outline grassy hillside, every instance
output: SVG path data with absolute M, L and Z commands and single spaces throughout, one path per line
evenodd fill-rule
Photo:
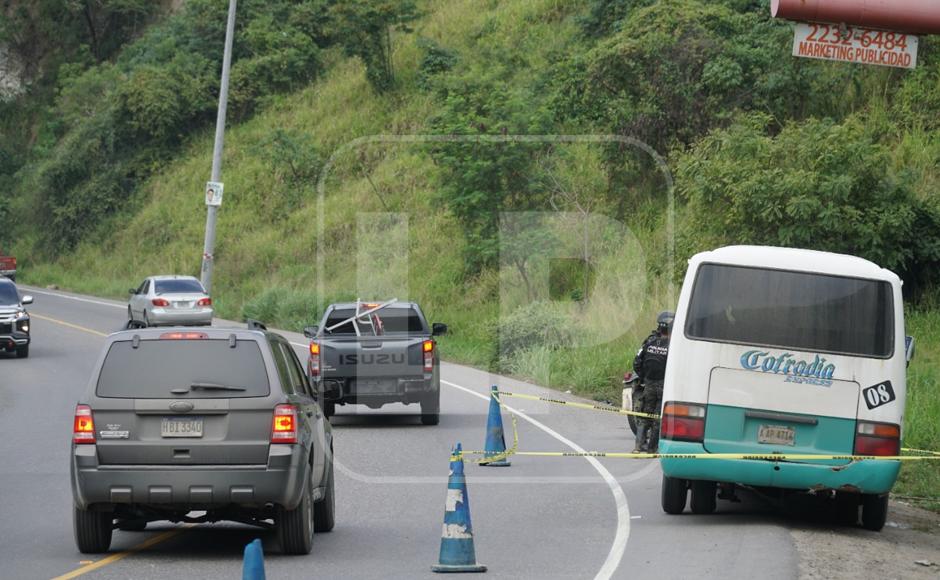
M 293 72 L 278 82 L 232 86 L 246 100 L 227 131 L 223 173 L 226 195 L 219 222 L 214 301 L 223 317 L 252 316 L 292 330 L 316 320 L 324 305 L 336 299 L 397 297 L 419 300 L 434 321 L 448 322 L 452 332 L 440 342 L 445 357 L 601 399 L 619 399 L 619 380 L 660 310 L 672 307 L 688 254 L 729 242 L 793 245 L 860 254 L 900 273 L 910 294 L 908 325 L 918 340 L 918 358 L 911 368 L 905 434 L 911 447 L 940 449 L 940 310 L 935 302 L 940 240 L 937 188 L 940 178 L 940 53 L 935 38 L 921 42 L 921 68 L 910 72 L 791 59 L 789 26 L 769 19 L 767 1 L 730 0 L 456 1 L 421 1 L 407 26 L 387 24 L 391 74 L 378 83 L 372 54 L 335 41 L 342 20 L 321 24 L 309 42 L 281 49 L 269 39 L 278 24 L 257 24 L 244 60 L 271 71 L 270 56 Z M 98 130 L 76 115 L 10 173 L 11 193 L 0 203 L 20 224 L 8 239 L 21 261 L 23 281 L 120 298 L 149 273 L 198 273 L 205 216 L 202 192 L 211 164 L 211 124 L 194 104 L 166 142 L 149 133 L 141 156 L 128 140 L 116 193 L 102 204 L 95 170 L 70 182 L 48 168 L 76 151 L 70 146 Z M 122 73 L 135 80 L 164 40 L 192 34 L 160 23 L 116 58 Z M 69 200 L 90 199 L 95 211 L 65 215 L 76 228 L 65 241 L 48 235 L 44 222 L 55 184 L 70 188 Z M 667 180 L 647 151 L 604 137 L 590 144 L 547 139 L 531 142 L 493 142 L 511 135 L 596 135 L 639 139 L 664 158 L 675 181 L 674 214 Z M 937 495 L 940 464 L 905 466 L 902 492 L 917 496 Z M 430 142 L 420 139 L 384 139 L 348 147 L 356 139 L 377 135 L 460 135 L 469 142 Z M 117 82 L 105 68 L 89 68 L 78 77 L 99 86 Z M 60 97 L 53 110 L 74 111 L 74 102 Z M 196 2 L 218 11 L 224 2 Z M 184 56 L 171 66 L 189 70 Z M 674 221 L 676 259 L 670 261 Z M 309 9 L 331 2 L 298 2 Z

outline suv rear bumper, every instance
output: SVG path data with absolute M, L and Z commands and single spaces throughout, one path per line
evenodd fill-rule
M 307 454 L 302 445 L 283 445 L 271 444 L 267 465 L 99 465 L 95 445 L 73 445 L 71 467 L 73 499 L 76 506 L 86 510 L 92 504 L 131 504 L 173 507 L 183 507 L 188 510 L 213 508 L 235 505 L 241 507 L 262 507 L 268 504 L 276 504 L 292 509 L 300 502 L 309 466 Z

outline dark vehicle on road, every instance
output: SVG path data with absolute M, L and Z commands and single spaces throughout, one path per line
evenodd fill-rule
M 21 297 L 15 284 L 10 280 L 0 278 L 0 350 L 8 352 L 15 352 L 18 358 L 25 358 L 29 356 L 30 336 L 30 318 L 24 306 L 31 304 L 33 300 L 32 296 L 25 295 Z
M 0 250 L 0 278 L 5 277 L 13 281 L 16 279 L 17 261 L 15 257 L 9 256 L 5 256 L 2 250 Z
M 334 304 L 326 309 L 320 325 L 306 328 L 303 334 L 311 339 L 308 371 L 320 394 L 327 415 L 332 416 L 337 404 L 363 404 L 373 409 L 390 403 L 420 404 L 422 424 L 435 425 L 439 423 L 440 403 L 440 380 L 438 347 L 433 337 L 447 333 L 447 326 L 438 322 L 430 326 L 419 306 L 415 303 L 392 300 L 384 303 L 368 303 L 358 302 Z
M 74 504 L 74 533 L 80 552 L 99 553 L 109 549 L 113 529 L 142 530 L 149 521 L 202 522 L 229 520 L 275 529 L 286 554 L 307 554 L 311 549 L 314 532 L 330 531 L 334 524 L 334 487 L 332 431 L 311 390 L 301 364 L 285 339 L 255 323 L 243 328 L 125 330 L 109 336 L 86 392 L 76 407 L 71 454 L 71 476 Z M 190 516 L 192 511 L 205 511 L 204 515 Z

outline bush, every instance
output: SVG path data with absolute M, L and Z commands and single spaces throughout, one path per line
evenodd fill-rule
M 730 243 L 748 243 L 809 248 L 859 255 L 902 274 L 927 269 L 940 259 L 940 237 L 937 232 L 938 217 L 914 195 L 911 184 L 913 176 L 893 169 L 890 147 L 879 142 L 860 118 L 852 117 L 843 123 L 815 120 L 787 124 L 776 137 L 768 129 L 770 118 L 756 114 L 740 118 L 731 128 L 714 132 L 678 158 L 676 177 L 677 194 L 688 202 L 679 237 L 686 254 Z
M 540 348 L 555 349 L 569 345 L 573 339 L 570 322 L 565 313 L 553 303 L 537 301 L 528 304 L 499 319 L 496 330 L 498 335 L 500 355 L 505 358 L 522 351 Z

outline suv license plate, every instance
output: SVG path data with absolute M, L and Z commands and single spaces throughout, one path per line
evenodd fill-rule
M 795 442 L 795 432 L 794 428 L 785 426 L 765 425 L 761 425 L 758 434 L 758 443 L 765 444 L 794 446 Z
M 185 418 L 163 418 L 161 425 L 161 437 L 186 437 L 199 438 L 203 436 L 203 418 L 187 417 Z

